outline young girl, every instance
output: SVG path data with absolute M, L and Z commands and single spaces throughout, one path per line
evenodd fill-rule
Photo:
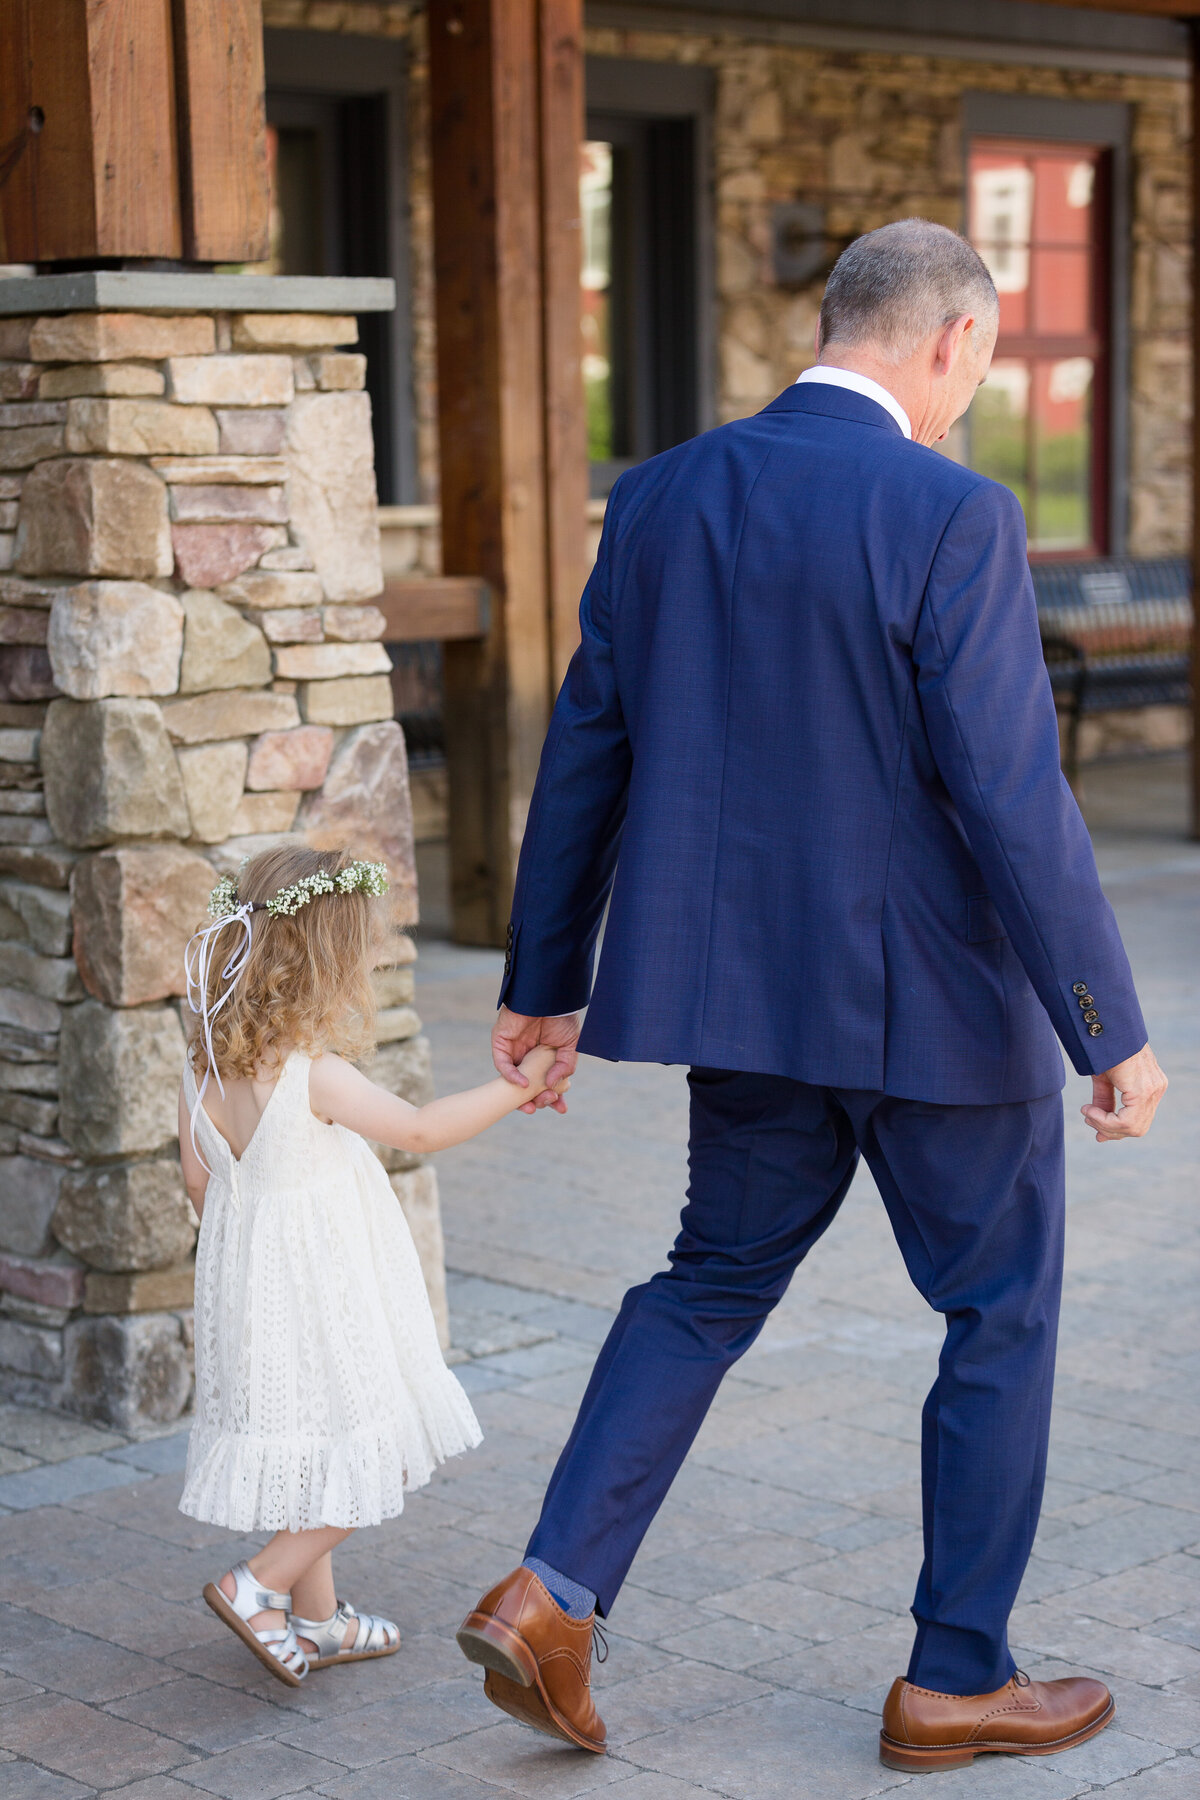
M 214 920 L 188 946 L 188 999 L 196 1020 L 181 1085 L 178 1134 L 186 1186 L 202 1222 L 195 1261 L 196 1405 L 181 1511 L 239 1532 L 274 1531 L 266 1548 L 203 1589 L 206 1602 L 280 1680 L 294 1687 L 313 1668 L 394 1653 L 400 1645 L 396 1625 L 336 1600 L 330 1553 L 352 1530 L 400 1513 L 405 1492 L 425 1484 L 437 1464 L 479 1442 L 481 1434 L 467 1397 L 443 1361 L 416 1253 L 401 1208 L 367 1139 L 412 1152 L 435 1151 L 467 1140 L 542 1092 L 554 1052 L 537 1048 L 521 1064 L 531 1086 L 521 1089 L 501 1079 L 417 1108 L 371 1082 L 352 1065 L 372 1048 L 374 900 L 386 887 L 384 865 L 350 861 L 340 853 L 285 846 L 265 852 L 216 887 L 209 908 Z

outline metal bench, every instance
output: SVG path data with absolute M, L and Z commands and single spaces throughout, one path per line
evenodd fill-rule
M 1191 695 L 1192 585 L 1189 559 L 1175 557 L 1146 559 L 1116 558 L 1086 562 L 1033 564 L 1032 570 L 1043 648 L 1058 709 L 1068 720 L 1064 765 L 1070 781 L 1077 778 L 1080 725 L 1087 713 L 1134 709 L 1160 704 L 1188 704 Z

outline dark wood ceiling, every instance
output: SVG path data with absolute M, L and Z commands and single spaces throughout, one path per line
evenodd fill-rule
M 1098 10 L 1136 15 L 1183 19 L 1200 16 L 1200 0 L 1160 0 L 1045 0 L 1046 3 L 1070 7 L 1079 10 Z

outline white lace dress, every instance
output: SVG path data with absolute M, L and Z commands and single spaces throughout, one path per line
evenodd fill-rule
M 286 1061 L 251 1141 L 239 1160 L 201 1108 L 195 1138 L 210 1175 L 197 1248 L 195 1289 L 196 1411 L 180 1508 L 187 1515 L 239 1531 L 369 1526 L 402 1511 L 405 1492 L 427 1483 L 436 1464 L 480 1442 L 481 1432 L 465 1392 L 445 1365 L 411 1234 L 381 1164 L 363 1139 L 341 1126 L 324 1124 L 309 1109 L 309 1056 L 294 1051 Z M 189 1064 L 183 1076 L 188 1109 L 195 1105 L 196 1081 Z

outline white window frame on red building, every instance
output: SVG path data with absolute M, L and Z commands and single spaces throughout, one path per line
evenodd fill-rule
M 1102 459 L 1092 472 L 1092 508 L 1096 541 L 1080 549 L 1032 552 L 1050 559 L 1125 553 L 1128 532 L 1129 358 L 1129 110 L 1127 105 L 987 93 L 969 93 L 964 96 L 964 229 L 969 230 L 969 173 L 972 149 L 980 143 L 1065 149 L 1074 144 L 1100 154 L 1102 216 L 1097 233 L 1104 265 L 1098 272 L 1103 305 L 1095 326 L 1103 340 L 1092 346 L 1096 367 L 1094 426 L 1102 446 Z

